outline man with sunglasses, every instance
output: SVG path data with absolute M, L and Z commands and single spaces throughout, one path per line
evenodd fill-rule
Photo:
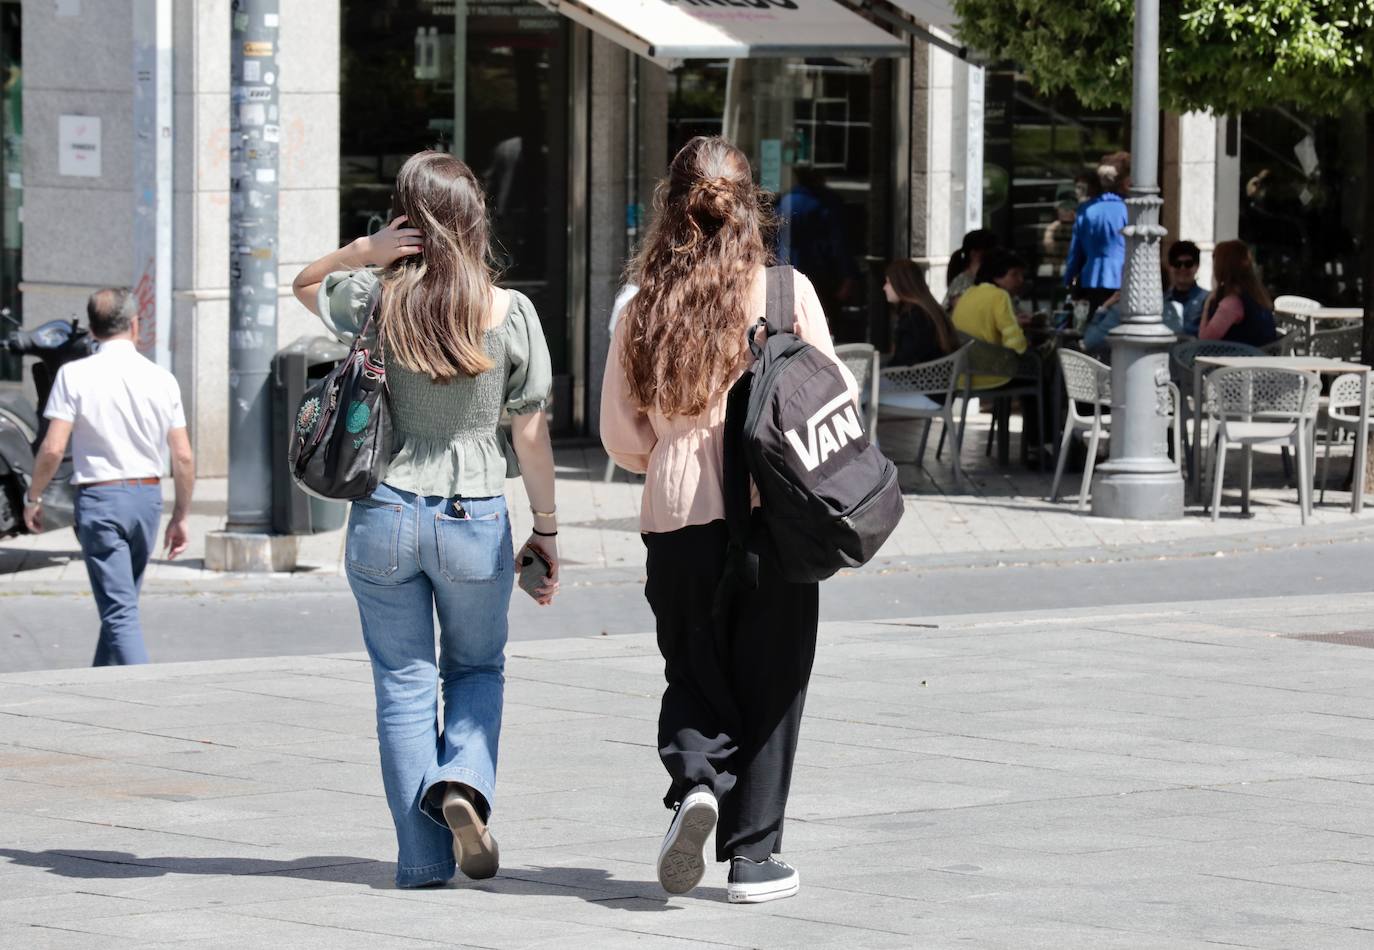
M 1183 334 L 1194 337 L 1198 335 L 1203 308 L 1209 291 L 1197 284 L 1197 275 L 1201 252 L 1195 243 L 1181 239 L 1170 246 L 1167 257 L 1170 285 L 1165 297 L 1165 323 Z
M 1198 335 L 1203 309 L 1210 291 L 1198 285 L 1196 278 L 1201 253 L 1196 244 L 1187 240 L 1178 240 L 1171 245 L 1167 253 L 1168 286 L 1164 293 L 1162 320 L 1166 327 L 1178 334 L 1194 337 Z M 1081 347 L 1088 354 L 1104 359 L 1110 359 L 1109 332 L 1121 323 L 1122 316 L 1121 293 L 1118 291 L 1106 300 L 1100 308 L 1094 312 L 1083 332 Z

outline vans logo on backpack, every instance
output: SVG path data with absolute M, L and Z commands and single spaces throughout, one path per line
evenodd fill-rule
M 847 392 L 832 399 L 810 418 L 807 423 L 806 442 L 802 441 L 796 429 L 786 431 L 785 436 L 808 472 L 812 471 L 863 433 L 852 398 Z

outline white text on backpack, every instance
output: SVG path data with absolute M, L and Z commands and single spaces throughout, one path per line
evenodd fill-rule
M 864 433 L 858 418 L 856 408 L 849 394 L 843 393 L 830 401 L 807 421 L 807 439 L 805 443 L 800 439 L 795 429 L 786 431 L 785 435 L 807 471 L 813 471 L 846 445 Z

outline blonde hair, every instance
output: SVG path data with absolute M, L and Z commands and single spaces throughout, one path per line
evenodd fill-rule
M 629 272 L 639 289 L 626 308 L 622 356 L 631 395 L 642 409 L 655 407 L 665 415 L 695 416 L 704 411 L 711 398 L 729 384 L 743 357 L 752 286 L 757 270 L 769 261 L 764 232 L 768 220 L 744 153 L 722 138 L 698 136 L 689 141 L 672 160 L 668 176 L 658 183 L 655 193 L 656 218 Z
M 473 377 L 494 368 L 486 351 L 484 335 L 492 303 L 489 231 L 482 188 L 466 164 L 449 154 L 424 150 L 408 158 L 397 174 L 395 210 L 407 217 L 406 226 L 420 229 L 423 235 L 423 252 L 398 259 L 382 275 L 383 294 L 380 323 L 384 353 L 402 366 L 443 384 L 461 375 Z

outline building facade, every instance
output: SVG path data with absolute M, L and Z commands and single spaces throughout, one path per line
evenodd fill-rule
M 813 277 L 839 339 L 886 343 L 889 323 L 881 289 L 886 262 L 906 256 L 927 264 L 933 291 L 943 292 L 945 265 L 967 229 L 989 226 L 1034 260 L 1036 306 L 1056 304 L 1053 226 L 1078 172 L 1127 143 L 1125 118 L 1039 98 L 1014 71 L 969 65 L 950 36 L 947 4 L 932 0 L 845 3 L 840 0 L 677 0 L 681 23 L 617 21 L 607 0 L 293 0 L 280 4 L 279 344 L 319 331 L 317 321 L 290 296 L 290 280 L 303 264 L 389 220 L 394 172 L 417 149 L 440 148 L 464 158 L 487 186 L 500 279 L 528 294 L 539 309 L 555 365 L 554 427 L 564 437 L 594 436 L 611 307 L 628 258 L 652 214 L 653 187 L 674 151 L 693 134 L 725 134 L 744 149 L 785 219 L 776 249 Z M 91 289 L 135 280 L 129 233 L 139 200 L 133 178 L 133 13 L 140 0 L 0 0 L 0 57 L 6 70 L 0 292 L 26 325 L 79 316 Z M 171 368 L 182 382 L 202 474 L 227 473 L 230 156 L 230 0 L 172 2 L 173 100 Z M 1204 246 L 1238 233 L 1240 159 L 1227 151 L 1227 122 L 1197 115 L 1169 118 L 1164 168 L 1169 229 Z M 64 175 L 62 117 L 99 119 L 99 174 Z M 748 23 L 782 15 L 811 17 L 768 43 L 748 39 Z

